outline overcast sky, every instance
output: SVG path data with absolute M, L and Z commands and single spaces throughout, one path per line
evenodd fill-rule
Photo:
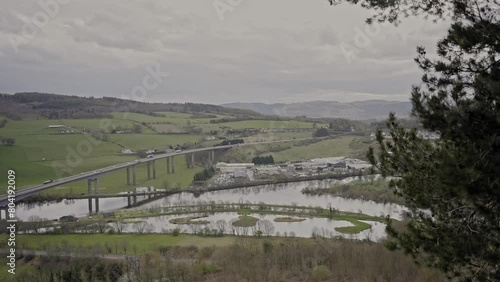
M 199 1 L 173 0 L 40 0 L 54 4 L 45 9 L 41 7 L 38 0 L 1 0 L 0 19 L 0 92 L 9 93 L 32 91 L 95 97 L 111 96 L 158 102 L 197 102 L 218 104 L 229 102 L 293 102 L 317 100 L 350 101 L 373 99 L 408 101 L 411 84 L 419 84 L 421 73 L 414 62 L 416 46 L 421 45 L 433 50 L 436 43 L 445 33 L 446 26 L 417 19 L 409 20 L 399 27 L 381 26 L 368 28 L 363 22 L 371 13 L 358 7 L 347 5 L 332 7 L 324 0 L 214 0 Z M 161 73 L 158 84 L 150 74 L 151 70 L 158 68 Z

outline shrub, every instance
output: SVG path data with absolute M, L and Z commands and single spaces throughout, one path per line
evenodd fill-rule
M 332 274 L 330 270 L 327 266 L 323 265 L 320 265 L 316 267 L 312 274 L 312 278 L 316 281 L 323 281 L 328 280 L 331 278 Z
M 180 229 L 179 228 L 175 228 L 174 230 L 173 228 L 172 235 L 175 236 L 179 236 L 180 232 Z

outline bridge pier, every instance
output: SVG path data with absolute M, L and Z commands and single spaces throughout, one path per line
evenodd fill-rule
M 99 196 L 98 198 L 99 192 L 98 183 L 98 179 L 88 179 L 88 193 L 89 197 L 88 200 L 89 214 L 92 214 L 93 212 L 93 198 L 95 198 L 95 213 L 98 213 L 99 211 Z M 92 185 L 94 185 L 94 193 L 92 193 Z
M 151 163 L 149 162 L 147 162 L 147 178 L 148 180 L 151 179 Z
M 93 209 L 92 198 L 91 196 L 92 192 L 92 181 L 93 181 L 92 179 L 88 179 L 88 193 L 89 197 L 88 200 L 89 214 L 92 214 Z
M 131 195 L 130 197 L 131 192 L 129 190 L 127 193 L 127 207 L 131 207 Z
M 170 168 L 171 170 L 170 166 L 171 167 L 170 161 L 170 157 L 167 157 L 166 160 L 167 170 L 167 174 L 170 174 Z
M 130 167 L 128 167 L 126 168 L 127 176 L 127 185 L 129 186 L 131 185 L 130 178 Z
M 193 169 L 195 164 L 194 153 L 191 153 L 190 155 L 190 159 L 189 168 Z
M 132 168 L 133 176 L 133 185 L 136 185 L 136 166 L 135 164 Z
M 210 150 L 209 153 L 209 163 L 212 164 L 214 163 L 215 159 L 215 150 Z
M 8 206 L 3 206 L 5 207 L 0 207 L 0 220 L 5 219 L 5 220 L 9 220 Z M 2 212 L 5 216 L 5 217 L 2 216 Z M 12 217 L 11 219 L 13 219 Z
M 175 163 L 173 155 L 171 158 L 171 173 L 174 174 L 175 172 Z
M 99 194 L 98 183 L 98 179 L 94 179 L 94 193 L 96 197 L 95 198 L 95 213 L 97 214 L 99 211 Z
M 153 179 L 156 179 L 156 169 L 155 160 L 152 161 L 153 175 Z

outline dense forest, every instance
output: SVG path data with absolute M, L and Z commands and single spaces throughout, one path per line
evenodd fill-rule
M 0 114 L 15 120 L 30 118 L 45 118 L 49 119 L 78 118 L 97 118 L 108 117 L 110 112 L 132 112 L 153 115 L 157 112 L 168 111 L 194 114 L 201 113 L 206 113 L 245 116 L 260 116 L 260 114 L 247 110 L 233 109 L 215 105 L 191 103 L 148 103 L 109 97 L 98 98 L 61 95 L 34 92 L 32 93 L 0 94 Z

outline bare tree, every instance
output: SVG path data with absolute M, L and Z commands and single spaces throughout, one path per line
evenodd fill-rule
M 31 230 L 32 230 L 36 233 L 39 233 L 40 229 L 46 227 L 47 223 L 47 220 L 40 217 L 36 215 L 31 215 L 28 219 L 26 223 L 28 225 L 28 229 Z
M 145 221 L 141 221 L 134 223 L 134 228 L 139 234 L 143 234 L 147 225 L 147 222 Z
M 136 231 L 140 234 L 147 233 L 151 232 L 154 228 L 154 226 L 153 225 L 148 223 L 145 221 L 142 221 L 134 223 L 134 227 Z
M 222 219 L 221 220 L 217 220 L 215 223 L 217 230 L 218 228 L 219 233 L 223 234 L 225 233 L 227 229 L 227 225 L 228 225 L 226 221 Z
M 107 222 L 103 219 L 99 219 L 96 223 L 97 231 L 100 233 L 105 233 L 108 227 L 108 226 Z
M 125 227 L 126 227 L 126 223 L 125 222 L 120 220 L 117 220 L 113 222 L 113 225 L 118 233 L 121 234 Z
M 259 231 L 260 229 L 262 231 L 264 235 L 269 236 L 273 235 L 275 230 L 275 228 L 272 222 L 268 220 L 259 220 L 257 223 L 259 227 Z

